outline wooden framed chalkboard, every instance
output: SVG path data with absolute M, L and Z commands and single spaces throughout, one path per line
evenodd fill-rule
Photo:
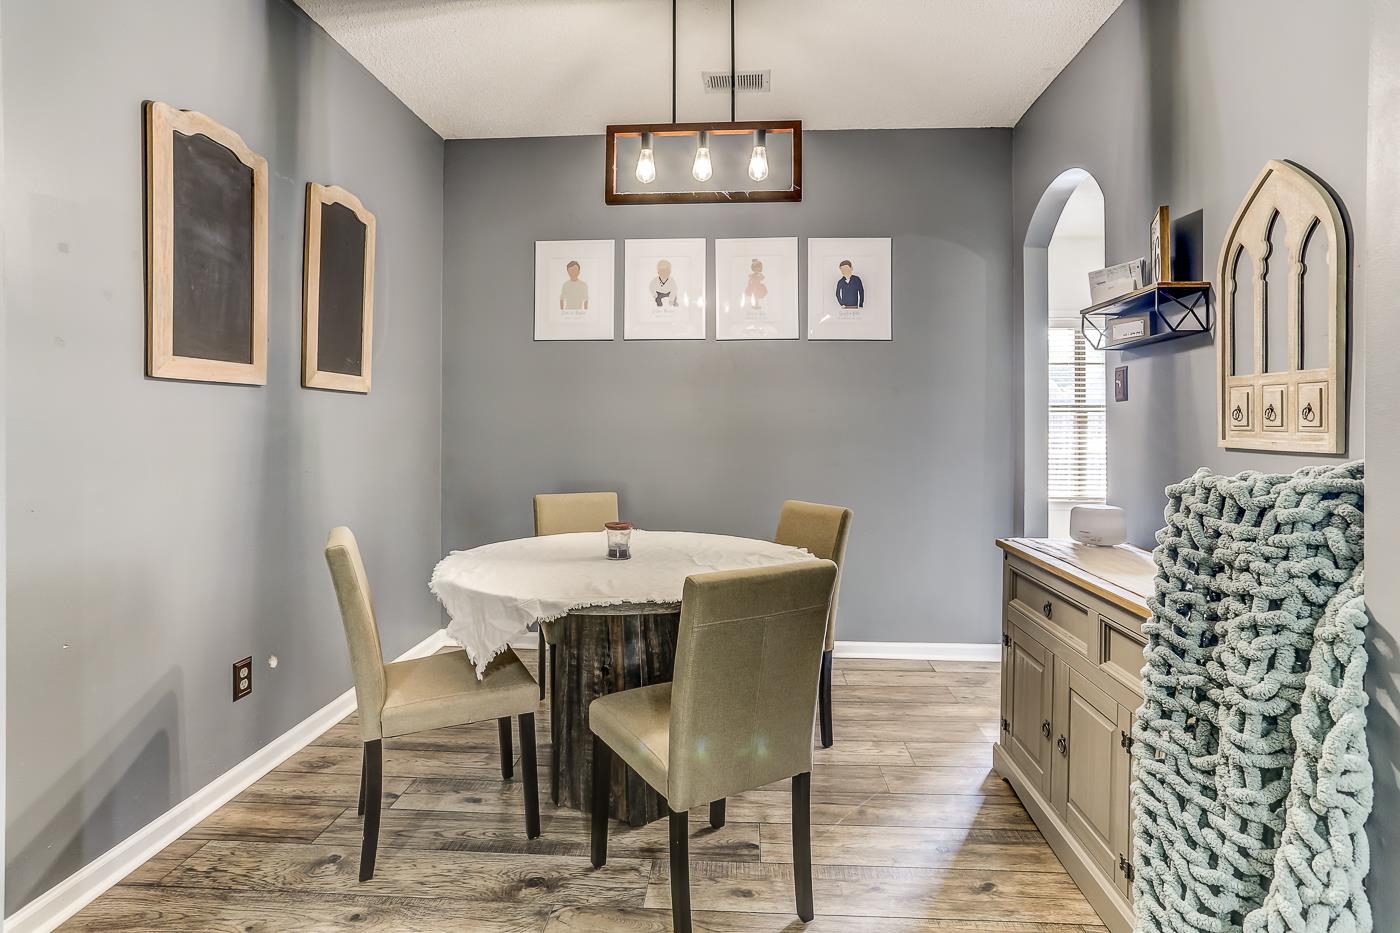
M 303 307 L 303 386 L 366 393 L 371 388 L 372 328 L 376 218 L 358 198 L 343 188 L 309 183 L 307 193 Z
M 160 378 L 261 385 L 266 383 L 267 353 L 268 178 L 267 160 L 251 150 L 239 135 L 199 112 L 181 110 L 150 100 L 146 103 L 147 375 Z

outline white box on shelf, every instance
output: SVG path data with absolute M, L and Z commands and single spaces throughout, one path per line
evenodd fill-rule
M 1113 347 L 1149 336 L 1152 331 L 1151 319 L 1149 314 L 1134 314 L 1112 319 L 1108 322 L 1107 347 Z
M 1144 259 L 1137 259 L 1088 273 L 1092 305 L 1097 305 L 1140 289 L 1146 285 L 1146 263 Z

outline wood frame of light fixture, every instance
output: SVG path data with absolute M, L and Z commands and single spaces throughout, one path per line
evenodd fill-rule
M 787 202 L 801 202 L 802 178 L 801 121 L 740 121 L 715 123 L 676 123 L 609 125 L 606 130 L 605 145 L 605 202 L 610 205 Z M 617 191 L 616 140 L 620 137 L 630 137 L 650 133 L 654 136 L 695 136 L 704 131 L 716 136 L 725 135 L 752 134 L 759 129 L 774 134 L 790 133 L 792 137 L 792 185 L 789 189 L 670 192 L 645 192 L 625 193 Z

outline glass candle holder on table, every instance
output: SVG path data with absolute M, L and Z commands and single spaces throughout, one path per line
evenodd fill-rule
M 607 557 L 611 560 L 626 560 L 631 558 L 630 541 L 633 528 L 632 523 L 619 521 L 605 523 L 607 542 Z

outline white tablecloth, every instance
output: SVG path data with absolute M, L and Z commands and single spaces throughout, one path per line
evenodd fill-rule
M 565 616 L 571 609 L 637 602 L 680 602 L 685 578 L 692 574 L 781 564 L 815 559 L 806 550 L 754 539 L 698 533 L 635 530 L 631 537 L 631 560 L 615 561 L 606 559 L 606 533 L 601 531 L 536 537 L 496 543 L 449 554 L 435 567 L 429 587 L 449 613 L 448 635 L 464 647 L 481 675 L 492 658 L 534 625 Z

